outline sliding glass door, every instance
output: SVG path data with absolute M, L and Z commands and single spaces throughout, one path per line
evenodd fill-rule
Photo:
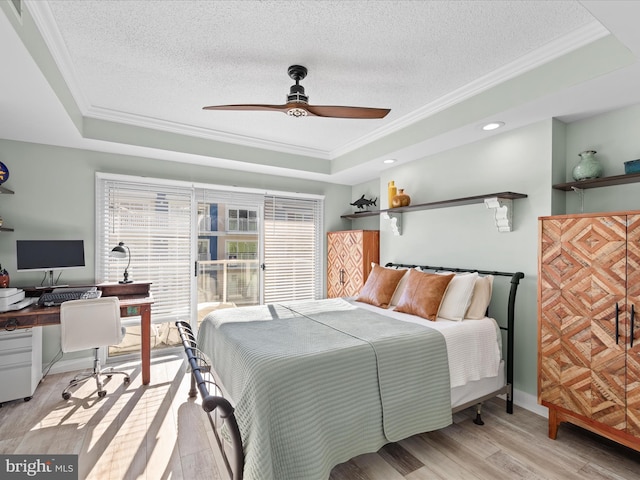
M 192 188 L 166 181 L 131 177 L 99 174 L 96 180 L 96 282 L 117 282 L 123 279 L 123 273 L 129 259 L 120 260 L 109 255 L 112 249 L 122 241 L 130 253 L 129 278 L 134 281 L 152 282 L 150 289 L 154 299 L 152 310 L 152 334 L 151 345 L 153 350 L 179 345 L 179 337 L 174 326 L 175 320 L 192 319 L 191 288 L 192 268 L 194 255 L 192 250 L 193 212 L 194 205 Z M 141 343 L 139 317 L 130 317 L 122 320 L 127 329 L 125 339 L 120 345 L 109 348 L 109 356 L 139 352 Z
M 200 320 L 213 309 L 284 301 L 320 298 L 323 290 L 322 239 L 323 199 L 316 197 L 307 197 L 222 191 L 204 189 L 197 191 L 198 205 L 198 316 Z
M 199 320 L 213 309 L 260 304 L 262 299 L 260 285 L 261 235 L 263 212 L 263 195 L 210 189 L 196 189 L 197 205 L 197 307 Z
M 324 279 L 322 264 L 323 240 L 323 198 L 319 196 L 252 191 L 229 187 L 203 185 L 120 175 L 98 174 L 96 181 L 96 281 L 116 282 L 121 280 L 126 263 L 110 256 L 111 249 L 123 241 L 132 254 L 129 272 L 134 280 L 151 282 L 154 301 L 152 308 L 152 349 L 180 345 L 173 323 L 177 320 L 200 320 L 211 311 L 217 309 L 294 300 L 321 298 Z M 138 352 L 140 344 L 139 326 L 133 321 L 122 346 L 110 348 L 110 355 Z
M 263 279 L 264 303 L 272 303 L 281 301 L 318 299 L 322 297 L 324 272 L 322 258 L 324 234 L 322 230 L 323 204 L 321 199 L 266 195 L 265 202 Z

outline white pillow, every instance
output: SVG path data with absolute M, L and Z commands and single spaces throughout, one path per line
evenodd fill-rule
M 459 273 L 455 275 L 449 284 L 443 299 L 438 313 L 438 317 L 456 321 L 460 321 L 465 317 L 465 313 L 470 305 L 472 296 L 478 275 L 476 271 L 473 273 Z
M 472 297 L 471 298 L 471 302 L 464 317 L 466 319 L 481 319 L 485 317 L 488 306 L 491 300 L 493 277 L 491 274 L 483 277 L 478 277 L 475 283 Z
M 399 300 L 402 295 L 404 291 L 408 275 L 409 269 L 405 268 L 399 268 L 407 271 L 404 275 L 400 280 L 389 304 L 390 307 L 398 305 Z

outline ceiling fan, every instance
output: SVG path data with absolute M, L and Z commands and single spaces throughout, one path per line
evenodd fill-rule
M 307 76 L 307 68 L 299 65 L 293 65 L 288 68 L 288 74 L 296 83 L 290 87 L 290 91 L 287 97 L 287 103 L 282 105 L 256 104 L 244 104 L 209 106 L 203 107 L 204 110 L 233 110 L 256 111 L 279 111 L 285 113 L 290 116 L 297 117 L 312 116 L 338 118 L 365 119 L 376 119 L 383 118 L 389 113 L 390 109 L 346 106 L 328 106 L 310 105 L 303 86 L 299 82 Z

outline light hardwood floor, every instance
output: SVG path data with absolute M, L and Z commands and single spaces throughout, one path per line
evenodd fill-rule
M 200 404 L 188 398 L 189 381 L 181 354 L 152 359 L 152 383 L 145 387 L 141 385 L 140 370 L 136 364 L 126 365 L 124 369 L 131 372 L 132 381 L 127 387 L 115 376 L 107 385 L 108 396 L 100 400 L 95 393 L 95 384 L 89 383 L 77 390 L 69 401 L 63 401 L 60 394 L 74 373 L 50 375 L 39 386 L 30 402 L 19 401 L 6 403 L 0 410 L 0 453 L 43 454 L 79 453 L 79 479 L 113 480 L 146 479 L 228 479 Z M 334 468 L 330 480 L 516 479 L 640 479 L 640 453 L 621 447 L 578 428 L 562 424 L 556 441 L 547 439 L 547 420 L 516 406 L 514 415 L 505 414 L 503 402 L 498 400 L 487 403 L 483 412 L 484 426 L 472 424 L 473 411 L 456 413 L 452 425 L 440 431 L 417 435 L 401 442 L 383 447 L 378 453 L 362 455 Z

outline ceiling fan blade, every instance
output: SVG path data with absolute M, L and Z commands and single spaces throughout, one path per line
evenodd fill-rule
M 238 104 L 236 105 L 227 105 L 207 106 L 203 107 L 203 110 L 224 110 L 247 111 L 285 111 L 290 107 L 287 105 L 251 104 Z
M 306 77 L 308 72 L 305 66 L 298 65 L 291 65 L 288 70 L 288 75 L 296 82 L 291 87 L 287 98 L 288 102 L 283 105 L 255 104 L 243 104 L 208 106 L 202 108 L 204 110 L 225 110 L 248 111 L 279 111 L 293 117 L 316 116 L 330 118 L 371 119 L 377 119 L 384 118 L 390 111 L 390 109 L 346 106 L 320 106 L 308 105 L 308 96 L 306 96 L 304 88 L 299 82 Z
M 307 105 L 303 107 L 312 115 L 322 117 L 342 118 L 361 119 L 375 119 L 384 118 L 390 111 L 390 109 L 343 106 L 327 106 Z

